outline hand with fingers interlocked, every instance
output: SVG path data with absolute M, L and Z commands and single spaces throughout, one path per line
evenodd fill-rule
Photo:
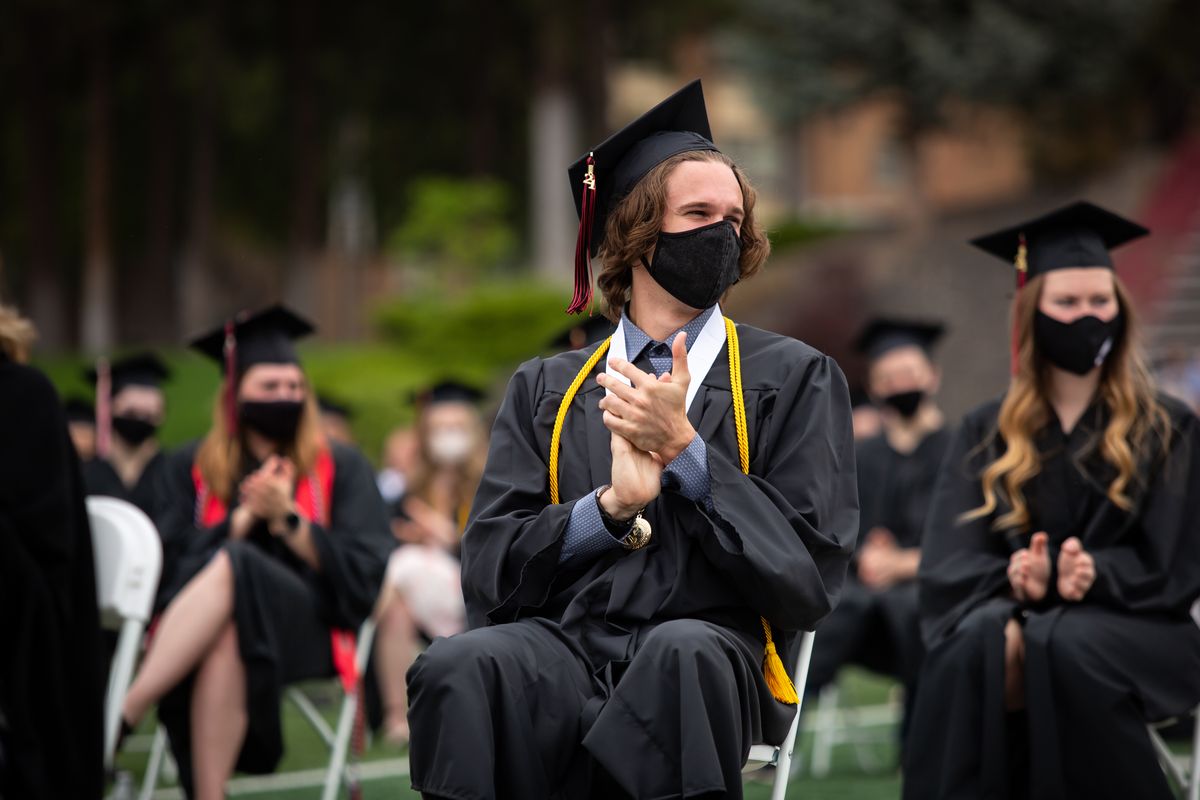
M 696 434 L 687 417 L 686 397 L 691 378 L 687 364 L 686 333 L 680 332 L 672 342 L 673 370 L 660 377 L 644 372 L 624 359 L 614 359 L 610 362 L 613 368 L 631 382 L 631 387 L 603 372 L 596 380 L 610 392 L 600 402 L 604 423 L 612 433 L 623 437 L 640 451 L 656 454 L 663 465 L 668 464 L 691 443 Z

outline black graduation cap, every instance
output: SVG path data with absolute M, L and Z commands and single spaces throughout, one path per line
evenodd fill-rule
M 259 312 L 242 312 L 232 320 L 191 342 L 191 347 L 218 362 L 224 370 L 228 369 L 229 353 L 226 349 L 227 337 L 232 336 L 233 361 L 238 375 L 243 374 L 251 366 L 262 363 L 281 364 L 299 364 L 293 341 L 314 332 L 315 328 L 312 324 L 281 304 L 277 304 Z
M 452 379 L 445 379 L 432 386 L 414 394 L 414 401 L 421 406 L 425 406 L 448 402 L 462 402 L 473 404 L 480 402 L 484 397 L 484 393 L 474 386 Z
M 347 403 L 336 400 L 325 394 L 318 393 L 317 399 L 320 412 L 324 414 L 330 414 L 339 417 L 348 421 L 352 420 L 354 416 L 353 408 Z
M 66 418 L 69 423 L 88 423 L 95 424 L 95 410 L 92 402 L 81 396 L 71 396 L 64 401 L 63 406 Z
M 614 332 L 615 326 L 609 319 L 601 315 L 595 315 L 586 318 L 573 325 L 554 338 L 549 344 L 549 348 L 560 351 L 580 349 L 604 340 Z
M 109 364 L 109 372 L 111 384 L 110 392 L 113 396 L 128 386 L 134 385 L 160 388 L 162 383 L 169 379 L 171 373 L 163 361 L 154 353 L 148 351 L 123 357 Z M 94 367 L 86 370 L 85 376 L 89 382 L 96 384 L 98 380 L 98 371 Z
M 602 243 L 608 214 L 650 170 L 667 159 L 680 153 L 694 151 L 715 151 L 700 80 L 694 80 L 604 141 L 578 160 L 567 170 L 580 220 L 575 259 L 575 294 L 567 313 L 579 313 L 591 302 L 590 257 L 596 253 Z
M 918 346 L 928 354 L 944 333 L 946 327 L 940 322 L 877 317 L 870 320 L 855 341 L 855 348 L 873 361 L 891 350 L 905 346 Z
M 1113 267 L 1110 250 L 1149 233 L 1148 229 L 1117 214 L 1085 201 L 1078 201 L 1041 216 L 1002 230 L 973 239 L 969 243 L 1013 265 L 1028 279 L 1056 269 L 1078 267 Z

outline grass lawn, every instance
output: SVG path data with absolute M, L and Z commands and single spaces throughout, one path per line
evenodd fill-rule
M 882 769 L 878 774 L 864 774 L 856 762 L 854 750 L 847 746 L 835 748 L 829 775 L 819 780 L 805 773 L 793 779 L 789 792 L 789 798 L 821 798 L 825 800 L 888 800 L 899 797 L 900 783 L 895 764 L 895 747 L 887 736 L 887 741 L 870 747 Z M 326 755 L 323 743 L 293 706 L 286 704 L 284 717 L 286 753 L 280 767 L 281 772 L 318 769 L 325 765 Z M 846 671 L 842 680 L 844 704 L 878 704 L 886 701 L 891 683 L 852 669 Z M 362 788 L 364 800 L 415 800 L 419 795 L 409 790 L 407 776 L 394 776 L 365 781 Z M 320 788 L 260 791 L 232 796 L 257 798 L 261 800 L 302 800 L 320 797 Z M 131 771 L 139 786 L 147 758 L 147 752 L 127 747 L 118 762 L 120 768 Z M 405 752 L 377 741 L 371 745 L 364 760 L 368 762 L 399 759 Z M 768 800 L 771 788 L 769 784 L 747 781 L 745 793 L 746 800 Z M 317 695 L 324 694 L 325 703 L 319 703 L 331 718 L 335 712 L 332 684 L 316 686 Z M 810 763 L 811 735 L 803 735 L 797 753 L 806 767 Z M 152 723 L 147 723 L 139 733 L 153 733 Z M 149 737 L 137 737 L 144 742 Z

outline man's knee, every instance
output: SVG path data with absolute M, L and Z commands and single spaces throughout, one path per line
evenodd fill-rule
M 727 654 L 732 648 L 731 642 L 713 625 L 698 620 L 682 619 L 669 621 L 659 625 L 650 632 L 640 648 L 635 660 L 644 660 L 665 666 L 682 662 L 727 665 L 730 659 Z

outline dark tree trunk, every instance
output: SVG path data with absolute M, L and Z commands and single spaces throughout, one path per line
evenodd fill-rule
M 67 297 L 59 244 L 62 240 L 58 217 L 59 183 L 56 155 L 57 138 L 52 105 L 53 94 L 48 69 L 50 58 L 57 36 L 54 28 L 43 15 L 31 9 L 25 17 L 23 78 L 21 88 L 24 123 L 25 163 L 22 199 L 28 222 L 27 283 L 26 312 L 38 328 L 40 345 L 52 349 L 67 347 L 71 338 Z
M 171 306 L 161 299 L 173 296 L 174 286 L 172 263 L 176 222 L 176 197 L 179 189 L 176 168 L 178 129 L 175 121 L 177 102 L 171 83 L 171 63 L 165 42 L 156 35 L 149 44 L 145 67 L 147 78 L 147 118 L 145 205 L 145 235 L 141 257 L 132 261 L 121 284 L 121 334 L 123 339 L 135 342 L 176 341 L 183 335 Z
M 322 144 L 318 124 L 318 105 L 311 67 L 314 58 L 315 30 L 317 12 L 315 0 L 297 0 L 288 5 L 289 43 L 287 80 L 290 111 L 291 167 L 292 188 L 290 199 L 287 268 L 283 276 L 282 295 L 291 305 L 310 312 L 317 311 L 316 273 L 320 218 L 319 190 L 324 161 Z
M 110 350 L 115 342 L 114 275 L 111 230 L 112 165 L 111 156 L 111 68 L 108 45 L 108 24 L 103 5 L 93 6 L 88 33 L 88 84 L 86 107 L 86 132 L 84 186 L 84 254 L 81 277 L 80 320 L 81 347 L 84 351 L 95 354 Z
M 181 258 L 178 311 L 185 335 L 190 335 L 214 324 L 225 310 L 226 298 L 219 296 L 214 276 L 213 228 L 217 151 L 217 109 L 221 40 L 222 0 L 208 0 L 204 7 L 197 61 L 200 83 L 196 90 L 194 101 L 193 135 L 187 207 L 186 237 Z

